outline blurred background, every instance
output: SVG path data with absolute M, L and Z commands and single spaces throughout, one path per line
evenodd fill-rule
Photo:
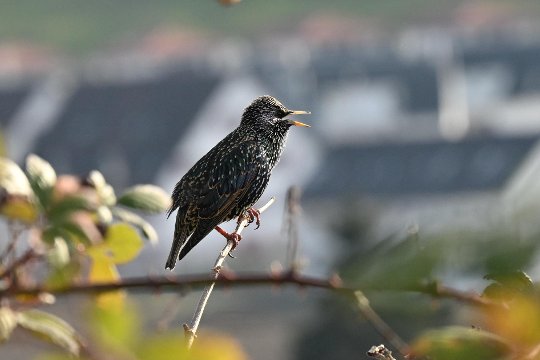
M 353 250 L 364 254 L 370 246 L 413 235 L 427 239 L 450 239 L 458 250 L 437 270 L 439 276 L 460 289 L 482 289 L 470 276 L 452 271 L 452 265 L 481 273 L 476 255 L 462 244 L 496 238 L 517 246 L 525 244 L 523 263 L 534 273 L 536 261 L 528 241 L 538 234 L 540 157 L 540 1 L 379 0 L 289 1 L 244 0 L 233 5 L 234 1 L 134 1 L 25 0 L 0 4 L 0 129 L 7 155 L 19 163 L 31 152 L 48 160 L 58 172 L 83 175 L 96 168 L 119 190 L 138 183 L 155 183 L 169 191 L 194 162 L 237 125 L 244 108 L 257 96 L 271 93 L 291 109 L 310 110 L 313 115 L 299 119 L 313 126 L 291 130 L 286 151 L 261 202 L 275 195 L 279 202 L 263 215 L 263 225 L 254 233 L 249 227 L 230 267 L 240 271 L 267 271 L 272 262 L 285 262 L 287 243 L 281 231 L 286 188 L 295 184 L 303 190 L 300 248 L 305 273 L 324 276 L 343 267 Z M 347 306 L 320 293 L 258 288 L 215 293 L 201 325 L 235 335 L 251 359 L 359 358 L 371 346 L 382 340 L 368 325 L 353 316 Z M 374 302 L 407 340 L 428 324 L 459 322 L 461 315 L 452 313 L 449 306 L 405 294 L 397 300 L 388 295 L 378 302 L 376 293 Z M 125 275 L 162 274 L 175 222 L 159 215 L 152 220 L 161 235 L 158 247 L 145 249 L 138 262 L 122 269 Z M 176 274 L 208 271 L 224 241 L 214 233 L 176 267 Z M 147 327 L 152 328 L 177 296 L 140 296 L 148 312 Z M 171 328 L 188 320 L 199 294 L 182 294 Z M 77 321 L 77 298 L 61 309 Z M 21 343 L 11 342 L 1 351 L 22 352 Z M 40 345 L 25 346 L 24 355 L 40 352 Z M 405 312 L 394 304 L 409 304 Z

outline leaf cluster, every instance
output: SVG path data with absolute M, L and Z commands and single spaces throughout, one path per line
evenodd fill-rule
M 116 266 L 135 260 L 146 241 L 157 243 L 157 234 L 152 225 L 134 211 L 151 214 L 164 212 L 169 206 L 170 198 L 161 188 L 151 185 L 137 185 L 126 190 L 118 196 L 99 171 L 93 171 L 86 177 L 82 178 L 70 175 L 57 175 L 50 163 L 35 155 L 28 155 L 24 170 L 8 158 L 0 157 L 0 214 L 7 222 L 10 230 L 9 239 L 2 244 L 4 248 L 0 255 L 0 285 L 2 289 L 29 284 L 42 283 L 53 288 L 67 287 L 76 282 L 98 283 L 121 280 Z M 0 309 L 0 341 L 7 341 L 16 326 L 25 329 L 61 347 L 74 356 L 81 352 L 80 337 L 69 324 L 52 314 L 32 308 L 40 304 L 54 302 L 54 297 L 48 293 L 37 296 L 21 296 L 4 300 Z M 119 290 L 94 296 L 98 307 L 120 311 L 124 308 L 125 294 Z

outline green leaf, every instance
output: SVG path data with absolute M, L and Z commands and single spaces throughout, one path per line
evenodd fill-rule
M 49 353 L 47 354 L 39 354 L 37 358 L 34 359 L 36 360 L 74 360 L 72 356 L 66 354 L 54 353 Z
M 4 157 L 0 157 L 0 188 L 4 189 L 7 194 L 12 195 L 18 195 L 30 198 L 32 195 L 32 190 L 28 179 L 20 167 L 15 163 L 11 160 Z
M 8 307 L 2 306 L 0 309 L 0 343 L 8 339 L 13 331 L 17 325 L 17 315 L 12 309 Z
M 120 351 L 133 348 L 137 342 L 141 325 L 138 318 L 136 310 L 128 300 L 124 306 L 119 308 L 113 307 L 93 306 L 87 315 L 89 324 L 93 337 L 99 340 L 99 343 Z
M 171 201 L 169 195 L 162 189 L 153 185 L 137 185 L 126 190 L 118 200 L 118 204 L 128 207 L 145 211 L 152 213 L 158 213 L 166 211 L 170 206 Z
M 50 341 L 66 350 L 70 353 L 77 356 L 79 354 L 80 344 L 78 335 L 71 325 L 70 325 L 60 318 L 49 313 L 33 309 L 18 313 L 18 322 L 20 326 L 44 337 Z
M 93 170 L 89 175 L 88 180 L 94 187 L 99 198 L 101 203 L 108 206 L 113 206 L 116 202 L 116 196 L 113 188 L 106 182 L 104 177 L 99 171 Z
M 77 280 L 79 275 L 81 271 L 81 266 L 79 262 L 73 259 L 64 266 L 52 268 L 47 277 L 46 282 L 47 287 L 53 288 L 62 287 L 71 284 Z
M 130 211 L 120 208 L 116 207 L 112 209 L 112 211 L 114 216 L 123 221 L 129 223 L 134 226 L 141 230 L 145 238 L 149 240 L 152 244 L 156 244 L 158 240 L 158 236 L 153 226 L 141 217 L 138 215 Z
M 510 300 L 514 297 L 520 294 L 526 294 L 531 293 L 534 289 L 534 284 L 531 278 L 523 271 L 511 271 L 507 272 L 502 272 L 490 273 L 484 276 L 484 279 L 494 281 L 484 289 L 483 295 L 492 299 L 505 300 Z
M 160 336 L 152 337 L 145 339 L 145 341 L 140 343 L 137 352 L 138 358 L 142 360 L 167 360 L 170 356 L 170 354 L 174 354 L 180 359 L 184 359 L 188 358 L 188 351 L 185 345 L 185 338 L 183 334 L 177 333 L 173 333 L 169 334 L 164 334 Z
M 53 242 L 51 247 L 47 250 L 47 257 L 48 263 L 52 265 L 55 268 L 59 268 L 64 266 L 69 263 L 70 259 L 69 249 L 65 240 L 60 237 L 56 237 Z
M 88 249 L 88 254 L 93 258 L 105 257 L 116 264 L 122 264 L 133 260 L 140 252 L 143 246 L 143 242 L 139 235 L 133 227 L 124 223 L 119 223 L 108 226 L 103 242 Z
M 86 199 L 76 196 L 68 196 L 61 199 L 51 205 L 47 212 L 47 215 L 50 221 L 55 222 L 65 221 L 68 218 L 74 213 L 78 211 L 88 211 L 92 210 L 92 208 Z
M 457 326 L 447 327 L 428 331 L 423 334 L 414 342 L 412 346 L 415 356 L 424 357 L 428 357 L 439 360 L 460 360 L 464 359 L 487 360 L 500 360 L 507 359 L 511 352 L 511 347 L 503 338 L 488 332 L 477 329 Z
M 96 212 L 98 219 L 99 222 L 103 224 L 108 224 L 112 223 L 113 219 L 113 214 L 110 208 L 106 206 L 102 205 L 97 208 Z
M 30 154 L 26 160 L 26 168 L 31 186 L 43 209 L 47 209 L 51 200 L 54 186 L 56 182 L 56 173 L 49 163 L 36 155 Z
M 67 221 L 56 225 L 65 231 L 70 239 L 76 241 L 83 243 L 87 245 L 91 244 L 91 241 L 86 233 L 80 225 L 75 222 Z
M 81 242 L 87 245 L 91 243 L 91 242 L 87 235 L 81 227 L 81 226 L 74 222 L 66 221 L 67 222 L 56 223 L 52 224 L 45 229 L 42 234 L 42 239 L 47 243 L 51 245 L 54 243 L 55 238 L 60 237 L 66 240 L 71 242 L 76 241 Z

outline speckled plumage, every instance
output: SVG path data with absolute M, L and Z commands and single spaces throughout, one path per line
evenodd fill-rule
M 175 186 L 172 196 L 172 205 L 168 213 L 169 217 L 174 210 L 178 209 L 172 246 L 165 268 L 173 269 L 177 260 L 181 259 L 220 223 L 239 217 L 257 202 L 263 193 L 269 181 L 272 170 L 280 158 L 289 129 L 292 125 L 307 126 L 307 125 L 283 118 L 292 113 L 306 113 L 288 110 L 275 98 L 266 95 L 255 99 L 244 111 L 240 125 L 223 139 L 194 165 Z

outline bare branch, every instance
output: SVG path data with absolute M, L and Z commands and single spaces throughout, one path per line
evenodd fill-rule
M 352 290 L 341 287 L 331 280 L 305 276 L 293 275 L 287 272 L 279 274 L 235 274 L 231 272 L 222 270 L 217 278 L 212 275 L 205 274 L 176 276 L 150 276 L 129 278 L 118 281 L 98 283 L 88 283 L 74 284 L 58 287 L 36 286 L 12 286 L 0 291 L 0 297 L 14 297 L 20 295 L 38 295 L 44 293 L 56 295 L 64 295 L 82 293 L 100 293 L 117 290 L 157 291 L 161 292 L 170 291 L 178 292 L 178 289 L 187 290 L 208 285 L 214 283 L 225 286 L 242 286 L 265 285 L 273 284 L 278 285 L 294 284 L 300 286 L 351 292 Z
M 409 346 L 401 338 L 371 307 L 368 300 L 360 290 L 354 292 L 357 302 L 358 308 L 364 318 L 374 327 L 376 331 L 404 356 L 407 356 L 409 352 Z M 377 348 L 380 350 L 384 348 L 385 352 L 375 352 L 379 355 L 374 357 L 380 359 L 393 359 L 390 352 L 381 345 Z M 386 356 L 386 352 L 388 352 L 390 357 L 380 357 L 382 356 Z M 369 351 L 373 350 L 373 348 Z
M 29 262 L 41 256 L 32 249 L 28 249 L 25 253 L 18 258 L 13 261 L 4 271 L 0 273 L 0 280 L 4 279 L 11 276 L 13 274 L 19 269 Z
M 190 324 L 183 324 L 187 349 L 191 348 L 195 338 L 204 310 L 212 292 L 216 282 L 215 281 L 211 283 L 204 289 Z M 212 277 L 217 280 L 220 274 L 225 258 L 229 255 L 235 244 L 233 240 L 228 240 L 226 245 L 220 253 L 214 264 Z M 242 231 L 248 224 L 249 218 L 244 218 L 238 222 L 236 229 L 233 233 L 240 235 Z M 275 198 L 273 196 L 264 206 L 259 209 L 259 213 L 263 213 L 267 209 L 275 202 Z

